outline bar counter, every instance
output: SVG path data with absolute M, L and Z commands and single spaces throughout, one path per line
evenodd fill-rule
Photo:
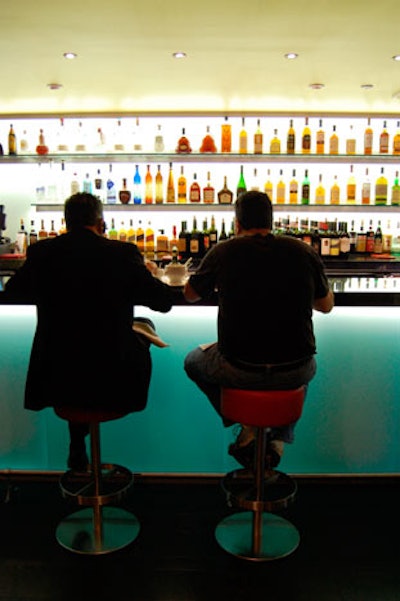
M 317 342 L 317 374 L 310 384 L 302 418 L 296 427 L 296 439 L 293 445 L 286 445 L 281 465 L 283 471 L 301 475 L 391 475 L 400 473 L 400 398 L 400 277 L 396 274 L 346 278 L 331 271 L 330 278 L 337 305 L 329 315 L 314 312 L 314 323 Z M 180 289 L 176 288 L 176 306 L 167 314 L 159 314 L 138 306 L 135 314 L 152 317 L 161 336 L 171 345 L 163 350 L 152 346 L 153 370 L 148 405 L 145 411 L 102 425 L 103 460 L 121 463 L 137 473 L 151 474 L 204 475 L 222 474 L 235 467 L 236 463 L 227 453 L 227 447 L 234 437 L 233 428 L 225 429 L 206 399 L 185 375 L 183 365 L 185 354 L 199 343 L 216 340 L 216 299 L 209 299 L 201 304 L 187 305 Z M 50 408 L 37 413 L 23 409 L 24 382 L 35 325 L 35 306 L 6 305 L 0 291 L 0 415 L 2 426 L 0 441 L 0 471 L 64 471 L 68 447 L 67 424 L 56 416 Z

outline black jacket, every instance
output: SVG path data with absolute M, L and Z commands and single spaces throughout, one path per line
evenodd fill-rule
M 106 239 L 87 229 L 80 229 L 57 237 L 39 242 L 29 247 L 25 263 L 6 285 L 5 295 L 9 300 L 37 305 L 37 325 L 32 348 L 25 392 L 25 408 L 39 410 L 45 407 L 68 406 L 84 408 L 94 407 L 129 413 L 143 409 L 146 404 L 151 371 L 151 359 L 148 346 L 132 329 L 135 305 L 143 305 L 160 312 L 168 312 L 172 305 L 171 289 L 153 277 L 146 268 L 140 253 L 135 245 Z

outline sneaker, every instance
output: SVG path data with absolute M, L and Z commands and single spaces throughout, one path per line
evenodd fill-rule
M 280 462 L 283 452 L 284 444 L 282 440 L 275 439 L 269 442 L 266 452 L 266 463 L 270 468 L 274 468 L 278 466 Z
M 86 451 L 81 451 L 83 450 L 78 451 L 70 450 L 69 457 L 68 455 L 67 465 L 69 469 L 75 472 L 87 472 L 89 468 L 89 460 Z
M 148 342 L 153 344 L 158 347 L 163 348 L 167 347 L 170 345 L 160 338 L 154 329 L 149 323 L 140 320 L 134 320 L 133 330 L 137 333 L 145 337 Z

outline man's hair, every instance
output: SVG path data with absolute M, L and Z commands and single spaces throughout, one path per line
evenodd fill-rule
M 96 225 L 99 219 L 103 218 L 102 202 L 98 197 L 91 194 L 83 192 L 84 193 L 77 193 L 71 196 L 65 201 L 64 212 L 66 227 L 68 230 Z
M 248 230 L 255 228 L 272 229 L 272 219 L 273 221 L 272 204 L 269 197 L 266 193 L 255 191 L 250 191 L 241 194 L 236 201 L 235 206 L 235 211 L 236 217 L 243 229 Z

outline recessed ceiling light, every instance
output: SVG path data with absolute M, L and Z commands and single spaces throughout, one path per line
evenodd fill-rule
M 291 60 L 298 58 L 299 55 L 298 54 L 293 52 L 289 52 L 284 55 L 285 58 Z
M 57 90 L 63 87 L 62 84 L 58 83 L 48 83 L 47 86 L 50 90 Z
M 360 87 L 365 90 L 369 90 L 374 88 L 374 84 L 361 84 L 361 86 Z
M 400 54 L 399 54 L 392 56 L 392 59 L 396 61 L 400 61 Z
M 63 54 L 64 58 L 71 60 L 77 58 L 77 54 L 73 52 L 66 52 L 64 53 Z
M 184 52 L 180 51 L 176 52 L 175 51 L 172 55 L 174 58 L 179 59 L 186 58 L 187 56 L 188 55 Z
M 316 90 L 323 89 L 325 86 L 325 84 L 321 83 L 312 83 L 308 85 L 310 88 Z

